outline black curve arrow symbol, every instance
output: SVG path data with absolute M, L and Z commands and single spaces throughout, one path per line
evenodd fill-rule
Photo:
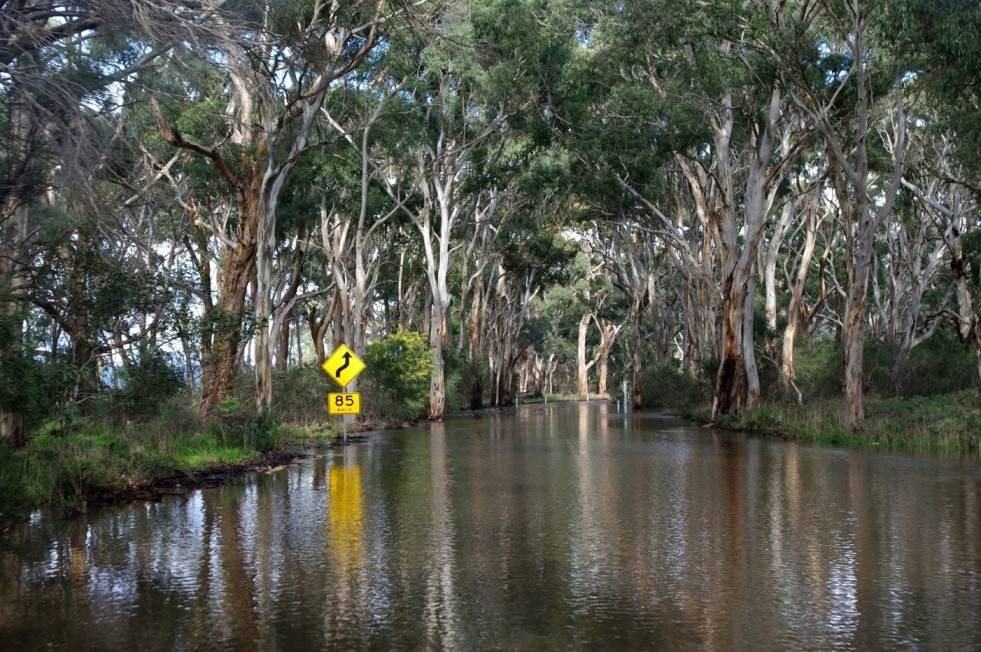
M 338 378 L 340 378 L 343 371 L 349 367 L 351 358 L 351 353 L 345 352 L 342 356 L 346 362 L 342 365 L 336 370 L 335 375 Z

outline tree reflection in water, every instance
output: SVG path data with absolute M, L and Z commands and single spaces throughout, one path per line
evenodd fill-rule
M 129 505 L 70 523 L 39 517 L 8 532 L 0 543 L 0 649 L 86 646 L 101 649 L 542 649 L 679 649 L 810 649 L 900 647 L 976 649 L 981 639 L 981 465 L 974 459 L 837 450 L 709 431 L 650 413 L 617 414 L 601 405 L 535 406 L 373 436 L 367 444 L 337 450 L 308 463 L 155 503 Z

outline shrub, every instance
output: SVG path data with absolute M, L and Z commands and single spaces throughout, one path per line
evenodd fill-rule
M 213 432 L 225 446 L 231 444 L 264 451 L 271 449 L 278 437 L 280 419 L 275 410 L 264 412 L 257 412 L 233 396 L 226 396 L 218 405 L 218 417 L 213 426 Z
M 810 400 L 831 398 L 841 396 L 844 391 L 844 355 L 842 345 L 829 338 L 805 338 L 800 339 L 795 346 L 794 364 L 796 372 L 795 383 L 804 397 Z
M 865 384 L 870 393 L 886 397 L 901 397 L 924 396 L 956 392 L 970 388 L 977 382 L 977 372 L 976 359 L 971 351 L 948 335 L 944 334 L 935 336 L 904 354 L 902 348 L 889 342 L 879 341 L 868 344 L 865 355 Z
M 365 350 L 364 389 L 362 393 L 363 410 L 366 414 L 382 420 L 413 421 L 421 416 L 427 403 L 432 367 L 432 351 L 425 336 L 420 333 L 405 331 L 400 327 L 396 332 L 381 340 L 368 345 Z
M 325 422 L 326 417 L 326 396 L 328 392 L 338 391 L 337 387 L 327 376 L 319 366 L 309 366 L 273 373 L 273 409 L 287 423 L 308 425 Z
M 490 375 L 488 362 L 482 355 L 469 360 L 458 349 L 448 349 L 443 351 L 446 379 L 446 410 L 451 411 L 483 408 L 485 400 L 485 389 L 490 387 Z
M 642 393 L 645 406 L 668 409 L 685 414 L 689 413 L 712 400 L 712 384 L 706 377 L 695 377 L 673 366 L 664 365 L 645 371 L 642 377 Z
M 182 393 L 185 389 L 181 371 L 161 350 L 143 347 L 137 363 L 124 369 L 121 375 L 122 389 L 113 393 L 112 400 L 115 405 L 115 416 L 131 420 L 146 420 L 158 416 L 171 398 Z
M 938 334 L 904 354 L 902 348 L 896 344 L 882 340 L 867 342 L 864 355 L 864 384 L 867 394 L 885 397 L 925 396 L 961 391 L 977 384 L 976 360 L 969 350 L 946 334 Z M 810 399 L 821 399 L 842 396 L 844 389 L 844 355 L 842 345 L 829 338 L 801 338 L 795 351 L 796 383 L 804 396 Z

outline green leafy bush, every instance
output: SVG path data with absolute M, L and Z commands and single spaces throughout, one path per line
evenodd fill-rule
M 873 342 L 867 346 L 865 354 L 865 369 L 866 387 L 869 393 L 885 397 L 899 397 L 928 396 L 959 391 L 970 388 L 977 383 L 977 363 L 973 352 L 947 334 L 938 334 L 906 353 L 898 345 L 883 341 Z
M 366 347 L 364 357 L 366 366 L 362 391 L 363 412 L 368 416 L 383 420 L 413 421 L 422 415 L 427 402 L 432 369 L 432 351 L 425 336 L 420 333 L 406 331 L 400 328 L 387 337 Z
M 977 385 L 976 359 L 971 351 L 948 335 L 938 334 L 906 353 L 896 344 L 882 340 L 871 341 L 866 344 L 864 359 L 865 390 L 868 394 L 884 397 L 926 396 L 960 391 Z M 842 345 L 830 338 L 802 338 L 797 344 L 795 353 L 796 383 L 804 396 L 810 400 L 840 397 L 844 390 L 844 355 Z
M 844 394 L 844 354 L 842 346 L 831 338 L 822 337 L 816 338 L 805 337 L 800 339 L 795 346 L 794 364 L 796 373 L 795 383 L 804 397 L 810 400 L 833 398 Z
M 452 411 L 484 408 L 485 390 L 490 387 L 490 374 L 488 362 L 484 356 L 469 359 L 458 350 L 454 348 L 444 350 L 444 360 L 446 380 L 446 398 L 445 405 L 447 411 Z
M 71 371 L 67 364 L 41 359 L 35 355 L 35 347 L 21 332 L 21 313 L 0 315 L 0 411 L 13 415 L 19 419 L 24 426 L 25 434 L 29 435 L 57 411 L 56 407 L 70 392 L 73 385 Z M 0 290 L 0 301 L 9 301 L 10 297 Z

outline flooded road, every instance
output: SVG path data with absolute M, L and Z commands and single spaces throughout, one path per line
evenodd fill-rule
M 272 473 L 244 477 L 231 485 L 100 512 L 83 520 L 64 522 L 38 517 L 8 533 L 0 543 L 0 649 L 453 649 L 709 649 L 713 650 L 906 648 L 977 649 L 981 646 L 981 461 L 961 458 L 821 448 L 706 430 L 654 414 L 618 414 L 610 404 L 558 404 L 451 420 L 423 428 L 372 434 L 368 442 Z

